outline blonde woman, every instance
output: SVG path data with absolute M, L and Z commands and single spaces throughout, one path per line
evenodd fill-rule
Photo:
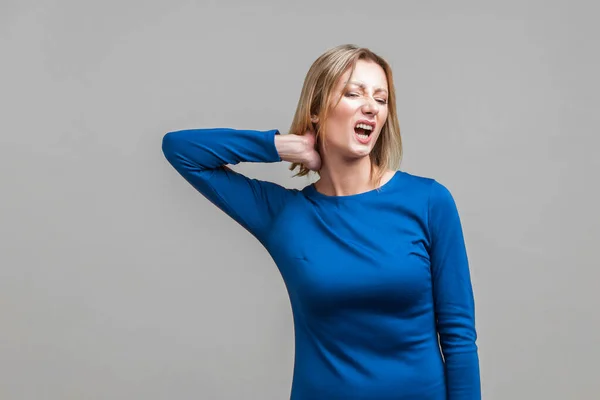
M 170 132 L 163 137 L 163 153 L 176 170 L 203 195 L 254 235 L 271 254 L 287 286 L 295 324 L 295 358 L 291 396 L 293 400 L 336 399 L 403 399 L 436 400 L 481 399 L 472 285 L 460 219 L 453 197 L 445 187 L 433 179 L 415 176 L 399 170 L 402 149 L 392 74 L 389 64 L 370 50 L 349 44 L 330 49 L 315 61 L 308 72 L 289 133 L 282 136 L 278 130 L 193 129 Z M 251 179 L 226 167 L 243 162 L 277 162 L 288 161 L 300 177 L 315 170 L 320 180 L 301 189 L 288 189 L 271 182 Z

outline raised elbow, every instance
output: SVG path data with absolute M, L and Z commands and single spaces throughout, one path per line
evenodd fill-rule
M 178 137 L 177 132 L 168 132 L 163 136 L 162 141 L 162 151 L 167 160 L 172 164 L 175 159 L 175 157 L 178 152 L 178 148 L 180 145 L 180 141 Z

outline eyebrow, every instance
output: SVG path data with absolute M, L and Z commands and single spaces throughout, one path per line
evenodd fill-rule
M 362 89 L 366 89 L 366 85 L 364 83 L 356 81 L 348 81 L 344 84 L 350 84 L 358 86 L 362 88 Z M 387 95 L 388 91 L 384 88 L 382 87 L 378 87 L 373 91 L 378 92 L 385 92 Z

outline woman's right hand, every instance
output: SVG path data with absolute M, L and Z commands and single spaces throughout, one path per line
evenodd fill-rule
M 312 130 L 308 130 L 303 136 L 306 142 L 305 145 L 305 151 L 304 160 L 303 164 L 310 170 L 314 171 L 318 171 L 321 167 L 321 159 L 320 155 L 316 150 L 316 138 L 315 134 Z
M 300 163 L 310 170 L 317 171 L 321 168 L 321 158 L 319 154 L 315 149 L 316 138 L 314 132 L 307 130 L 304 135 L 286 134 L 288 135 L 275 135 L 275 145 L 282 160 L 294 163 Z

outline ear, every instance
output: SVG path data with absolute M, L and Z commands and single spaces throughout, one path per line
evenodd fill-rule
M 316 123 L 318 123 L 319 122 L 319 118 L 315 115 L 311 115 L 311 122 Z

